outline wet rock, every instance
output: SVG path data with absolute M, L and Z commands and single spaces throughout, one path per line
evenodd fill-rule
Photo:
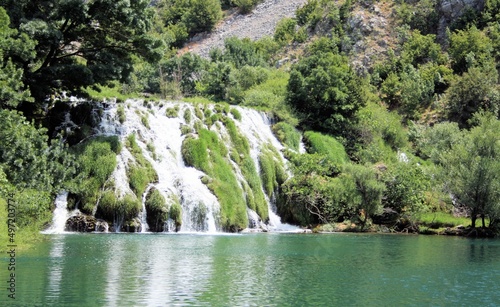
M 393 224 L 397 222 L 399 217 L 399 213 L 394 210 L 390 208 L 383 208 L 383 210 L 381 214 L 377 214 L 372 216 L 372 220 L 374 224 Z
M 65 231 L 76 232 L 94 232 L 96 229 L 96 221 L 97 221 L 95 217 L 83 214 L 79 214 L 69 218 L 66 222 L 65 229 Z

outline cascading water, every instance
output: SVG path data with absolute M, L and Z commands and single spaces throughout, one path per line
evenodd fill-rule
M 245 135 L 249 142 L 250 146 L 250 153 L 256 168 L 259 172 L 259 156 L 264 145 L 268 144 L 275 148 L 279 153 L 279 157 L 282 163 L 285 164 L 285 159 L 281 153 L 283 146 L 275 136 L 271 129 L 271 124 L 269 119 L 265 113 L 245 108 L 237 107 L 238 110 L 242 116 L 242 120 L 236 122 L 242 134 Z M 273 200 L 267 199 L 269 216 L 269 230 L 278 231 L 298 231 L 297 227 L 287 224 L 282 223 L 280 218 L 276 213 L 275 205 Z
M 140 213 L 139 214 L 140 223 L 141 223 L 140 227 L 140 231 L 141 233 L 145 233 L 149 230 L 149 226 L 147 223 L 147 212 L 145 202 L 146 204 L 146 198 L 149 192 L 153 186 L 151 183 L 146 189 L 142 196 L 142 209 Z
M 117 233 L 125 226 L 130 228 L 131 222 L 136 223 L 133 229 L 140 232 L 153 231 L 207 232 L 211 233 L 220 231 L 220 205 L 217 198 L 202 180 L 208 176 L 201 171 L 185 165 L 182 155 L 182 143 L 187 135 L 196 131 L 195 125 L 201 125 L 214 132 L 228 143 L 228 136 L 223 124 L 207 125 L 200 116 L 198 106 L 189 103 L 171 102 L 154 103 L 137 100 L 128 100 L 122 104 L 112 102 L 97 106 L 102 110 L 95 112 L 95 116 L 99 115 L 101 120 L 96 132 L 101 135 L 118 135 L 123 145 L 131 134 L 135 134 L 135 141 L 143 156 L 151 165 L 157 175 L 157 181 L 149 184 L 141 195 L 135 196 L 142 201 L 141 213 L 132 221 L 125 221 L 121 214 L 114 215 L 113 228 Z M 280 151 L 284 148 L 271 131 L 270 121 L 265 113 L 245 108 L 235 107 L 241 115 L 241 120 L 234 120 L 240 133 L 247 138 L 250 146 L 250 154 L 257 171 L 259 171 L 259 160 L 263 147 L 269 146 L 279 153 L 278 159 L 285 166 L 285 160 Z M 117 200 L 134 193 L 131 188 L 129 175 L 130 165 L 136 162 L 137 151 L 123 146 L 117 158 L 117 166 L 111 176 L 111 180 Z M 153 190 L 160 193 L 171 208 L 177 202 L 180 206 L 182 215 L 178 216 L 181 221 L 168 218 L 161 226 L 148 224 L 149 213 L 146 204 L 147 197 Z M 276 212 L 273 198 L 264 194 L 267 202 L 269 219 L 267 226 L 255 211 L 248 208 L 247 213 L 250 228 L 267 231 L 297 231 L 296 227 L 282 223 Z M 50 233 L 64 232 L 65 222 L 71 216 L 66 207 L 67 192 L 57 197 L 53 226 L 45 232 Z M 242 185 L 245 179 L 238 165 L 231 160 L 233 170 Z M 215 106 L 204 106 L 205 110 L 214 110 Z M 107 228 L 96 223 L 96 227 Z
M 66 221 L 72 216 L 76 215 L 79 212 L 77 208 L 71 212 L 67 209 L 68 199 L 68 192 L 61 192 L 56 198 L 54 203 L 56 208 L 53 213 L 53 217 L 51 226 L 46 230 L 42 233 L 49 234 L 60 234 L 65 232 Z

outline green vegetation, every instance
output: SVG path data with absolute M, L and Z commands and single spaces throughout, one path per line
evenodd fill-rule
M 257 212 L 263 221 L 268 221 L 268 207 L 262 188 L 266 186 L 259 177 L 255 164 L 250 154 L 250 147 L 246 138 L 241 135 L 233 121 L 229 118 L 225 118 L 224 123 L 230 136 L 232 148 L 231 155 L 232 160 L 236 162 L 240 167 L 242 174 L 248 185 L 244 187 L 247 206 L 251 209 Z
M 338 165 L 347 162 L 349 159 L 346 153 L 343 145 L 334 138 L 330 136 L 321 134 L 317 132 L 308 131 L 304 133 L 304 140 L 308 147 L 308 153 L 317 153 L 326 156 L 330 163 Z
M 212 179 L 207 185 L 217 197 L 221 206 L 221 224 L 224 229 L 234 231 L 240 230 L 246 227 L 248 223 L 248 218 L 246 212 L 246 202 L 242 191 L 229 161 L 227 158 L 228 150 L 218 137 L 216 133 L 202 128 L 197 131 L 198 138 L 188 137 L 183 141 L 182 148 L 182 154 L 186 165 L 194 167 L 205 172 Z
M 169 213 L 169 218 L 173 220 L 175 224 L 176 228 L 176 230 L 179 230 L 182 224 L 182 208 L 179 201 L 177 197 L 173 196 L 172 202 L 170 206 Z
M 110 176 L 117 165 L 116 156 L 121 150 L 121 144 L 116 136 L 110 137 L 96 137 L 91 139 L 86 142 L 72 148 L 77 157 L 78 165 L 77 170 L 78 176 L 73 180 L 70 190 L 76 193 L 81 199 L 81 210 L 86 213 L 91 213 L 101 197 L 101 191 L 109 187 L 110 183 Z
M 149 161 L 143 156 L 142 149 L 138 145 L 135 138 L 135 134 L 132 134 L 127 137 L 125 145 L 132 154 L 135 160 L 130 162 L 128 166 L 127 175 L 129 179 L 130 187 L 138 197 L 141 197 L 145 190 L 148 184 L 158 181 L 158 176 L 156 172 Z
M 279 212 L 284 220 L 302 225 L 348 221 L 359 224 L 358 230 L 370 229 L 370 218 L 376 217 L 382 207 L 390 208 L 411 225 L 423 211 L 449 212 L 454 204 L 467 211 L 473 229 L 480 218 L 482 228 L 498 229 L 500 218 L 498 176 L 498 139 L 500 108 L 500 10 L 499 1 L 487 1 L 478 9 L 469 7 L 442 26 L 443 17 L 436 0 L 410 1 L 347 1 L 309 0 L 296 13 L 296 17 L 280 20 L 272 36 L 254 41 L 232 37 L 226 40 L 223 49 L 212 49 L 209 60 L 179 49 L 194 35 L 212 30 L 224 15 L 222 10 L 235 7 L 247 14 L 259 0 L 163 0 L 152 3 L 145 1 L 47 1 L 41 6 L 30 2 L 6 0 L 0 8 L 0 199 L 15 198 L 19 208 L 18 227 L 31 231 L 49 220 L 53 197 L 62 190 L 71 191 L 83 212 L 90 213 L 98 203 L 98 215 L 110 220 L 132 217 L 138 210 L 138 200 L 157 176 L 132 134 L 124 144 L 133 156 L 127 167 L 128 182 L 135 195 L 115 196 L 115 184 L 109 178 L 116 165 L 121 144 L 116 137 L 92 137 L 93 129 L 98 124 L 92 102 L 75 105 L 68 100 L 69 95 L 89 96 L 97 100 L 114 98 L 118 101 L 143 93 L 153 97 L 181 97 L 196 104 L 194 109 L 184 109 L 182 132 L 186 137 L 181 150 L 186 163 L 206 172 L 204 180 L 221 202 L 222 227 L 227 230 L 240 230 L 247 225 L 246 207 L 252 208 L 267 220 L 266 196 L 276 199 Z M 267 147 L 261 148 L 259 163 L 260 175 L 250 156 L 248 143 L 230 118 L 240 121 L 242 115 L 228 104 L 246 106 L 265 111 L 273 117 L 273 132 L 289 150 L 285 151 L 293 177 L 288 180 L 278 153 Z M 379 28 L 361 30 L 352 11 L 372 13 L 376 7 L 394 32 Z M 171 205 L 167 214 L 180 226 L 181 206 Z M 116 117 L 122 125 L 126 120 L 125 105 L 119 104 Z M 223 124 L 229 135 L 226 145 L 218 138 L 215 129 L 223 129 Z M 157 208 L 162 202 L 156 192 L 151 192 L 151 208 Z M 306 131 L 303 136 L 308 153 L 298 154 L 301 136 L 299 131 Z M 166 116 L 179 117 L 178 105 L 166 110 Z M 148 111 L 139 114 L 143 125 L 149 128 Z M 69 113 L 76 127 L 62 125 Z M 156 158 L 154 144 L 146 144 L 151 157 Z M 244 179 L 237 179 L 234 168 L 238 166 Z M 363 47 L 373 50 L 373 57 L 363 53 Z M 144 102 L 152 114 L 152 102 Z M 99 24 L 99 31 L 88 30 Z
M 301 138 L 301 134 L 291 125 L 285 122 L 279 122 L 272 127 L 273 131 L 276 136 L 283 144 L 296 151 L 300 150 L 299 149 Z

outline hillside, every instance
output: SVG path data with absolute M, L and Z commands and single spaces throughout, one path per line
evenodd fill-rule
M 0 97 L 0 197 L 15 197 L 20 206 L 18 225 L 40 227 L 51 218 L 54 197 L 62 190 L 68 191 L 70 205 L 84 205 L 84 213 L 136 229 L 138 219 L 154 209 L 164 223 L 170 214 L 177 224 L 169 229 L 181 229 L 182 211 L 187 209 L 184 193 L 155 192 L 148 206 L 146 194 L 164 178 L 153 171 L 158 152 L 169 152 L 166 145 L 158 145 L 151 133 L 161 134 L 167 122 L 176 128 L 176 166 L 190 165 L 201 173 L 199 180 L 223 207 L 219 229 L 236 232 L 255 222 L 271 223 L 268 207 L 286 222 L 304 227 L 362 231 L 444 232 L 442 225 L 458 226 L 455 214 L 469 218 L 470 226 L 454 230 L 450 233 L 492 234 L 500 225 L 500 142 L 498 132 L 500 128 L 500 0 L 423 0 L 419 1 L 357 0 L 258 1 L 254 0 L 157 0 L 152 6 L 148 0 L 119 0 L 116 5 L 111 1 L 83 2 L 75 9 L 52 0 L 54 14 L 45 15 L 42 7 L 12 1 L 0 8 L 1 83 L 5 85 Z M 281 145 L 249 144 L 249 140 L 259 132 L 241 137 L 247 129 L 234 124 L 248 108 L 256 111 L 252 116 L 265 118 L 267 132 L 272 132 Z M 120 166 L 120 184 L 134 193 L 118 193 L 112 176 L 118 159 L 124 155 L 132 162 Z M 435 213 L 450 217 L 452 222 L 435 223 L 426 218 Z M 106 121 L 113 122 L 111 137 L 99 127 Z M 133 117 L 136 135 L 127 130 Z M 286 171 L 275 163 L 285 158 Z M 204 217 L 204 205 L 193 211 Z M 247 157 L 260 151 L 261 160 Z M 253 194 L 255 186 L 266 192 Z M 154 127 L 154 118 L 163 121 Z M 166 202 L 176 203 L 172 210 Z M 106 210 L 96 210 L 100 203 Z M 168 181 L 174 188 L 177 181 Z

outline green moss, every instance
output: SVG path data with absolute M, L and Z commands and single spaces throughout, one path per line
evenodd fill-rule
M 181 124 L 181 135 L 185 135 L 189 134 L 193 132 L 193 130 L 189 125 L 185 125 Z
M 219 139 L 215 132 L 204 129 L 198 130 L 198 138 L 189 137 L 184 140 L 182 147 L 182 151 L 184 159 L 187 165 L 192 166 L 204 172 L 213 179 L 207 185 L 209 188 L 217 197 L 221 206 L 221 224 L 227 230 L 237 230 L 245 228 L 248 223 L 246 212 L 246 203 L 243 194 L 228 158 L 227 160 L 228 151 L 226 147 Z
M 343 164 L 349 161 L 348 156 L 343 145 L 333 137 L 319 133 L 319 132 L 308 131 L 304 133 L 304 139 L 308 148 L 308 153 L 316 153 L 326 155 L 331 162 L 335 164 Z
M 146 128 L 150 129 L 149 121 L 148 116 L 148 114 L 141 116 L 141 122 Z
M 233 116 L 234 119 L 240 121 L 242 117 L 240 112 L 235 108 L 231 108 L 230 112 Z
M 195 110 L 195 115 L 198 119 L 203 120 L 204 118 L 203 112 L 201 108 L 201 106 L 196 106 L 194 110 Z
M 96 213 L 96 217 L 103 219 L 109 222 L 113 222 L 114 220 L 123 218 L 125 220 L 129 220 L 135 218 L 141 210 L 141 203 L 136 196 L 131 194 L 127 194 L 121 199 L 117 197 L 114 192 L 110 190 L 107 190 L 102 193 Z
M 72 151 L 76 154 L 78 163 L 78 176 L 71 189 L 81 198 L 82 204 L 81 209 L 86 213 L 91 213 L 98 200 L 100 191 L 116 167 L 117 163 L 116 156 L 121 150 L 121 144 L 116 136 L 110 137 L 99 136 L 72 148 Z
M 147 212 L 147 222 L 149 226 L 151 231 L 158 232 L 163 231 L 163 225 L 167 220 L 169 216 L 169 212 L 166 200 L 163 196 L 158 190 L 153 188 L 149 192 L 147 196 L 146 195 L 145 205 Z
M 117 113 L 119 121 L 122 125 L 126 120 L 126 116 L 125 112 L 124 107 L 123 105 L 119 105 L 117 109 Z
M 167 107 L 165 115 L 170 118 L 177 118 L 179 110 L 180 110 L 179 105 L 175 105 L 174 107 L 168 108 Z
M 146 147 L 147 149 L 151 154 L 151 155 L 154 160 L 158 160 L 157 154 L 156 153 L 156 149 L 153 143 L 148 143 Z
M 190 109 L 186 109 L 183 116 L 186 123 L 189 124 L 191 122 L 192 118 L 192 114 Z
M 272 197 L 273 193 L 283 184 L 287 176 L 285 170 L 278 153 L 273 147 L 268 145 L 262 148 L 261 153 L 259 157 L 259 163 L 261 170 L 261 174 L 260 174 L 264 190 L 268 196 L 268 197 Z
M 175 223 L 177 229 L 179 229 L 182 224 L 182 208 L 179 201 L 177 197 L 176 196 L 172 198 L 173 203 L 172 201 L 169 211 L 169 218 L 173 220 Z
M 280 122 L 275 124 L 272 129 L 274 133 L 280 141 L 283 144 L 296 151 L 300 150 L 299 149 L 301 136 L 299 132 L 291 125 L 285 122 Z
M 135 139 L 135 134 L 132 134 L 127 137 L 126 146 L 130 151 L 134 157 L 135 161 L 130 161 L 128 166 L 127 175 L 129 179 L 129 184 L 131 188 L 138 197 L 143 194 L 148 184 L 154 182 L 158 181 L 158 176 L 156 172 L 151 164 L 142 154 L 142 149 L 138 145 Z

